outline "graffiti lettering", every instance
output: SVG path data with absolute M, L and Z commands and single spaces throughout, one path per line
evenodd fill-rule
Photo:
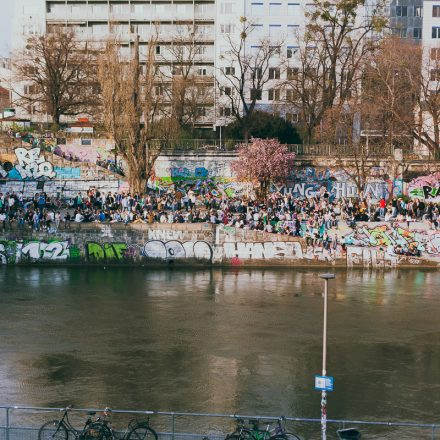
M 54 178 L 56 174 L 51 163 L 45 160 L 44 156 L 40 155 L 40 148 L 35 148 L 28 150 L 24 148 L 16 148 L 15 153 L 19 164 L 15 167 L 22 179 L 30 178 L 31 179 L 37 179 L 42 177 L 46 177 L 50 179 Z
M 145 245 L 143 249 L 143 255 L 148 258 L 166 260 L 183 259 L 187 259 L 191 258 L 205 260 L 212 260 L 213 253 L 210 245 L 204 241 L 198 241 L 194 242 L 190 241 L 182 242 L 175 240 L 165 242 L 158 240 L 150 240 Z
M 268 259 L 275 258 L 298 259 L 303 258 L 303 253 L 301 245 L 299 242 L 277 242 L 255 243 L 244 243 L 238 242 L 236 243 L 224 243 L 223 247 L 224 257 L 228 259 L 238 258 L 241 259 Z
M 79 253 L 76 247 L 70 245 L 68 241 L 60 241 L 56 240 L 48 242 L 40 241 L 34 240 L 36 241 L 4 241 L 0 242 L 0 264 L 10 264 L 19 263 L 23 261 L 29 261 L 33 262 L 42 261 L 65 261 L 69 259 L 79 258 Z
M 398 257 L 396 255 L 390 254 L 382 249 L 370 248 L 365 248 L 354 246 L 347 246 L 347 267 L 359 266 L 377 268 L 389 267 L 393 267 L 397 266 L 398 261 Z
M 126 256 L 127 246 L 125 243 L 104 243 L 102 244 L 94 242 L 90 242 L 86 244 L 86 253 L 89 260 L 98 262 L 101 261 L 106 260 L 106 261 L 110 260 L 123 261 L 129 256 L 127 254 Z

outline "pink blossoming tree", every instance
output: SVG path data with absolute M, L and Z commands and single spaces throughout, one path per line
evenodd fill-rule
M 241 145 L 238 150 L 238 159 L 232 163 L 232 169 L 239 181 L 246 181 L 252 183 L 259 188 L 257 193 L 260 199 L 264 199 L 267 195 L 270 183 L 281 183 L 285 182 L 293 165 L 295 156 L 293 153 L 289 153 L 287 145 L 281 144 L 275 139 L 257 139 L 253 138 L 250 143 Z

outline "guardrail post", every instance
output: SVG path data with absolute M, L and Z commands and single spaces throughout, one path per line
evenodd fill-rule
M 9 440 L 9 412 L 10 408 L 8 406 L 6 409 L 6 440 Z
M 172 440 L 175 440 L 175 415 L 173 412 L 172 417 Z

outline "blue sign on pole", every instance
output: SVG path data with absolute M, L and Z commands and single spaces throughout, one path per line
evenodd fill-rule
M 325 376 L 315 375 L 315 390 L 324 391 L 333 391 L 334 389 L 334 378 L 329 376 Z

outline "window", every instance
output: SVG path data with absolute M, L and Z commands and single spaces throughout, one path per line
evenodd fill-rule
M 287 58 L 291 58 L 298 52 L 299 48 L 300 47 L 294 46 L 288 46 L 287 49 Z
M 161 54 L 161 48 L 160 46 L 156 46 L 155 51 L 156 54 Z
M 222 94 L 228 96 L 233 96 L 233 91 L 232 87 L 224 87 L 222 90 Z
M 269 48 L 271 49 L 271 55 L 276 56 L 274 57 L 279 57 L 281 53 L 281 51 L 280 46 L 277 46 Z
M 299 3 L 288 3 L 287 6 L 287 15 L 290 17 L 296 17 L 298 16 L 300 11 L 299 8 Z
M 281 3 L 270 3 L 269 8 L 269 12 L 270 16 L 278 16 L 282 14 L 281 7 Z
M 165 6 L 167 5 L 163 4 L 155 4 L 155 10 L 157 15 L 161 15 L 165 13 Z
M 173 66 L 172 69 L 172 75 L 174 76 L 178 76 L 182 75 L 183 71 L 182 73 L 182 68 L 177 66 Z
M 92 144 L 92 139 L 81 138 L 81 145 L 91 146 Z
M 268 100 L 270 101 L 275 100 L 279 100 L 280 98 L 280 90 L 278 89 L 269 89 L 268 92 Z
M 35 85 L 28 85 L 24 86 L 24 94 L 27 95 L 32 95 L 37 93 L 37 86 Z
M 434 6 L 433 7 L 432 12 L 432 16 L 435 17 L 440 17 L 440 6 L 436 5 Z
M 158 96 L 162 96 L 164 93 L 163 87 L 161 86 L 156 86 L 155 89 L 155 95 Z
M 298 35 L 299 25 L 289 25 L 287 26 L 288 34 L 289 36 L 293 36 L 297 37 Z
M 228 107 L 221 107 L 220 110 L 220 116 L 226 117 L 230 117 L 232 114 L 232 109 Z
M 278 68 L 269 68 L 269 79 L 280 79 L 280 69 Z
M 414 16 L 417 17 L 422 17 L 423 15 L 423 10 L 422 6 L 414 6 Z
M 402 29 L 398 29 L 398 34 L 400 37 L 401 38 L 407 38 L 407 29 L 405 28 L 400 28 Z
M 254 37 L 262 36 L 263 32 L 264 29 L 262 24 L 252 24 L 251 27 L 251 35 Z
M 262 16 L 263 14 L 263 3 L 252 3 L 251 6 L 251 14 L 254 16 Z
M 440 79 L 440 69 L 432 69 L 430 72 L 430 80 L 433 81 L 439 81 Z
M 297 100 L 297 94 L 294 90 L 290 89 L 287 89 L 286 92 L 286 100 L 290 102 L 293 102 Z
M 272 37 L 279 37 L 281 32 L 281 25 L 271 25 L 273 24 L 269 25 L 269 35 Z
M 286 113 L 286 120 L 287 120 L 292 123 L 296 123 L 299 122 L 299 115 L 296 113 Z
M 223 14 L 232 14 L 233 12 L 233 3 L 221 3 L 220 6 L 220 13 Z
M 251 100 L 261 100 L 262 98 L 262 90 L 260 89 L 251 89 L 250 92 L 250 96 Z
M 293 80 L 298 78 L 299 69 L 297 68 L 287 68 L 287 79 L 289 80 Z
M 206 107 L 197 107 L 197 116 L 202 117 L 206 116 Z
M 206 53 L 206 46 L 197 46 L 196 49 L 195 53 L 198 55 L 205 55 Z
M 262 79 L 262 68 L 254 68 L 252 71 L 252 79 L 253 81 Z
M 413 31 L 413 38 L 416 39 L 421 39 L 422 37 L 422 28 L 414 28 Z
M 262 48 L 260 47 L 262 46 L 251 46 L 251 52 L 252 56 L 257 57 L 258 57 L 260 53 Z
M 437 39 L 440 38 L 440 27 L 432 27 L 432 37 L 433 39 Z
M 220 32 L 224 34 L 229 34 L 234 32 L 235 30 L 235 25 L 231 24 L 221 24 L 220 27 Z
M 225 67 L 224 70 L 225 75 L 235 75 L 235 67 Z
M 205 67 L 199 67 L 198 70 L 198 75 L 201 76 L 207 76 L 207 68 Z
M 430 59 L 433 60 L 439 61 L 440 59 L 440 48 L 431 48 L 430 53 Z
M 396 16 L 399 17 L 406 17 L 407 15 L 407 6 L 396 6 Z
M 195 5 L 195 9 L 196 13 L 201 14 L 206 14 L 210 13 L 210 5 L 205 3 L 200 3 L 202 4 L 197 4 Z M 225 3 L 220 6 L 228 5 L 232 5 L 229 3 Z

